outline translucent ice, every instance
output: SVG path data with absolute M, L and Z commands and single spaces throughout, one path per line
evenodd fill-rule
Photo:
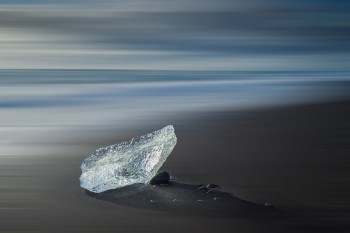
M 80 186 L 92 192 L 99 193 L 104 191 L 121 187 L 137 183 L 148 183 L 160 168 L 176 145 L 177 139 L 172 125 L 167 126 L 154 132 L 138 137 L 133 138 L 129 141 L 101 148 L 97 150 L 83 161 L 81 167 L 82 173 L 80 177 Z

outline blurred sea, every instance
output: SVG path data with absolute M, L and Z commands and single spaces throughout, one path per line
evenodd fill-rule
M 241 109 L 262 108 L 270 106 L 312 102 L 319 100 L 329 100 L 339 98 L 347 94 L 348 72 L 245 72 L 223 71 L 160 71 L 98 70 L 0 70 L 0 155 L 50 154 L 63 145 L 70 151 L 69 147 L 85 141 L 89 136 L 89 132 L 112 130 L 116 133 L 145 125 L 176 116 L 181 117 L 204 112 L 227 109 Z

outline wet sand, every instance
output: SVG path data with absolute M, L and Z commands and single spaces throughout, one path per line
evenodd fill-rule
M 137 184 L 113 190 L 109 190 L 101 193 L 93 193 L 86 190 L 86 194 L 94 198 L 124 206 L 138 208 L 170 212 L 185 216 L 203 216 L 210 217 L 214 215 L 217 217 L 248 217 L 271 218 L 284 217 L 284 213 L 275 208 L 269 203 L 265 203 L 264 205 L 260 205 L 237 198 L 230 193 L 221 191 L 220 187 L 216 188 L 206 188 L 207 184 L 192 185 L 171 181 L 167 184 L 158 185 L 142 184 Z
M 233 111 L 225 110 L 213 113 L 200 113 L 193 117 L 165 119 L 156 125 L 151 125 L 116 136 L 98 134 L 85 144 L 80 153 L 58 155 L 53 157 L 37 156 L 2 156 L 0 166 L 0 232 L 209 232 L 330 232 L 350 230 L 350 174 L 349 170 L 350 158 L 350 101 L 344 100 L 335 102 L 307 104 L 294 106 L 245 111 Z M 104 146 L 157 129 L 166 124 L 174 124 L 179 143 L 162 168 L 169 171 L 174 178 L 176 190 L 184 190 L 181 197 L 188 197 L 196 191 L 193 185 L 204 183 L 215 183 L 221 186 L 220 195 L 226 195 L 230 201 L 242 203 L 249 201 L 249 207 L 243 208 L 246 213 L 241 215 L 234 209 L 234 214 L 222 215 L 220 209 L 224 212 L 232 207 L 225 205 L 221 207 L 205 208 L 205 202 L 188 205 L 186 211 L 169 211 L 169 208 L 160 208 L 143 198 L 113 200 L 93 197 L 79 187 L 80 163 L 97 145 Z M 253 215 L 266 202 L 271 203 L 278 209 L 286 213 L 284 217 L 270 218 Z M 149 194 L 151 186 L 142 191 Z M 201 216 L 201 208 L 207 213 Z M 198 196 L 194 194 L 191 200 L 195 200 Z

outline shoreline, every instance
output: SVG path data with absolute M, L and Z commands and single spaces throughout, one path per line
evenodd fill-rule
M 261 205 L 265 202 L 271 202 L 276 208 L 288 213 L 292 216 L 283 220 L 270 220 L 248 217 L 226 217 L 220 218 L 193 216 L 186 218 L 176 213 L 118 205 L 90 197 L 79 186 L 80 164 L 94 145 L 86 144 L 78 154 L 57 156 L 37 157 L 28 156 L 1 158 L 1 189 L 0 200 L 10 215 L 0 214 L 0 230 L 7 229 L 31 232 L 94 232 L 98 229 L 104 232 L 112 232 L 116 229 L 123 231 L 139 231 L 144 230 L 178 232 L 186 230 L 209 232 L 219 229 L 223 232 L 230 232 L 234 229 L 246 232 L 272 232 L 327 231 L 331 232 L 349 229 L 350 190 L 347 185 L 349 164 L 350 100 L 273 108 L 264 110 L 239 112 L 229 110 L 211 113 L 185 120 L 164 119 L 157 124 L 173 121 L 178 139 L 178 144 L 161 169 L 168 170 L 176 182 L 189 184 L 214 183 L 222 187 L 222 192 L 232 193 L 235 197 Z M 140 129 L 117 137 L 125 140 L 143 133 L 149 129 Z M 97 140 L 96 144 L 107 145 L 120 142 L 106 136 Z M 152 128 L 152 124 L 144 128 Z

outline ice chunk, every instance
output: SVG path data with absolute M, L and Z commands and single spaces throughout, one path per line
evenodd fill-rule
M 160 168 L 176 145 L 177 139 L 172 125 L 167 126 L 154 132 L 141 136 L 133 138 L 129 141 L 101 148 L 97 150 L 83 161 L 81 167 L 82 173 L 80 177 L 80 186 L 92 192 L 99 193 L 104 191 L 121 187 L 137 183 L 148 183 Z

